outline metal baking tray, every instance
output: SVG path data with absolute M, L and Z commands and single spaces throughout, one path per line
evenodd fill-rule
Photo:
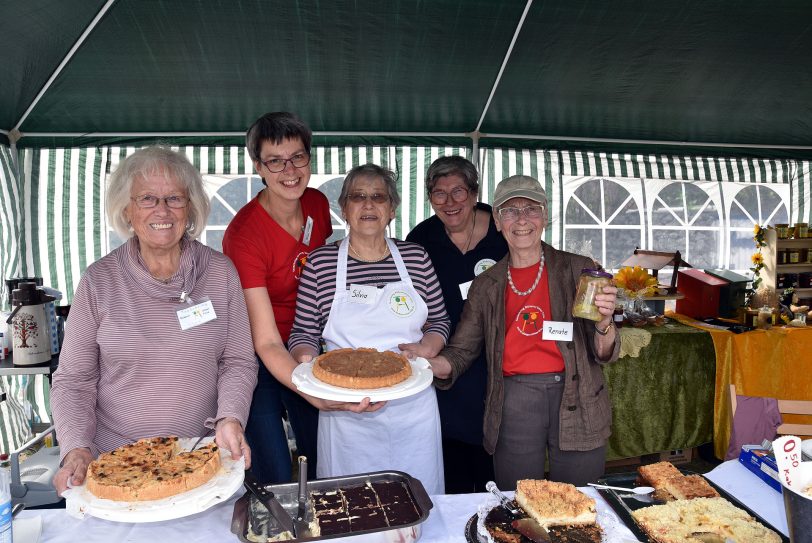
M 653 505 L 666 503 L 647 496 L 643 496 L 607 489 L 597 489 L 627 526 L 640 541 L 648 542 L 652 541 L 638 525 L 631 513 L 636 510 Z M 710 480 L 706 478 L 704 479 L 724 498 L 735 506 L 745 511 L 763 525 L 769 528 L 779 535 L 784 543 L 790 543 L 788 537 L 784 536 L 781 532 L 751 509 Z M 599 479 L 598 483 L 612 486 L 635 487 L 639 476 L 637 472 L 629 473 L 615 474 Z M 693 475 L 697 473 L 687 470 L 679 470 L 686 475 Z
M 383 471 L 370 473 L 308 481 L 307 486 L 308 495 L 314 491 L 326 491 L 369 483 L 388 482 L 402 482 L 407 487 L 419 516 L 416 521 L 393 528 L 389 527 L 346 533 L 292 539 L 292 541 L 309 541 L 342 537 L 349 537 L 358 543 L 411 543 L 421 538 L 422 524 L 428 517 L 433 504 L 421 482 L 406 473 L 398 471 Z M 231 530 L 244 543 L 254 543 L 258 541 L 266 541 L 279 535 L 282 529 L 261 503 L 256 500 L 249 492 L 235 502 Z M 296 515 L 298 504 L 298 483 L 293 483 L 265 485 L 272 491 L 283 507 L 292 517 Z M 310 500 L 308 500 L 305 521 L 311 523 L 314 517 Z

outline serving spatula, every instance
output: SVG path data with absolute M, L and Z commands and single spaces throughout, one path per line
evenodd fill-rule
M 551 541 L 549 533 L 545 527 L 540 524 L 533 518 L 527 517 L 513 520 L 510 525 L 521 534 L 535 543 L 550 543 Z M 486 489 L 494 495 L 499 501 L 501 506 L 515 516 L 519 516 L 523 514 L 521 510 L 511 505 L 512 501 L 505 495 L 501 492 L 493 481 L 489 481 L 486 485 Z
M 244 485 L 255 498 L 266 507 L 272 516 L 277 520 L 283 531 L 288 531 L 295 536 L 296 532 L 293 520 L 276 498 L 274 493 L 259 483 L 254 475 L 249 469 L 245 471 Z

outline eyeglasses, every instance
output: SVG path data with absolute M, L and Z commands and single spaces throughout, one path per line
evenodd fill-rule
M 287 159 L 281 158 L 273 158 L 266 161 L 259 161 L 272 173 L 276 173 L 281 172 L 285 169 L 288 162 L 290 162 L 294 167 L 299 168 L 307 166 L 310 162 L 310 155 L 307 153 L 298 153 Z
M 513 221 L 517 220 L 522 216 L 523 216 L 529 219 L 536 219 L 541 217 L 545 208 L 540 205 L 531 205 L 519 208 L 517 207 L 506 207 L 498 210 L 498 215 L 502 221 Z
M 360 203 L 364 202 L 369 199 L 376 204 L 383 204 L 389 202 L 390 199 L 388 194 L 376 193 L 369 195 L 365 193 L 361 192 L 354 192 L 347 195 L 348 200 L 354 203 Z
M 173 209 L 178 209 L 186 207 L 188 203 L 188 198 L 183 196 L 172 195 L 164 197 L 159 197 L 147 194 L 131 198 L 139 208 L 146 209 L 155 208 L 161 201 L 165 202 L 166 206 Z
M 453 201 L 459 203 L 464 202 L 469 196 L 470 191 L 468 189 L 461 187 L 457 187 L 450 191 L 450 195 Z M 442 205 L 446 203 L 448 199 L 449 193 L 441 190 L 437 190 L 430 193 L 430 198 L 431 202 L 437 205 Z

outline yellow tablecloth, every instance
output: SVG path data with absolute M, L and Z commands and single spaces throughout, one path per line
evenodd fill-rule
M 708 331 L 712 337 L 716 353 L 716 374 L 714 408 L 714 453 L 719 458 L 723 458 L 727 450 L 731 431 L 728 387 L 730 383 L 735 384 L 738 395 L 769 397 L 791 400 L 812 400 L 812 327 L 803 328 L 775 327 L 769 330 L 756 330 L 740 334 L 709 328 L 701 322 L 677 314 L 669 315 L 686 324 Z M 785 415 L 784 422 L 812 422 L 808 417 Z

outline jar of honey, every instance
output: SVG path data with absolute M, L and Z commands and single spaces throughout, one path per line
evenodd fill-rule
M 796 223 L 794 226 L 794 239 L 804 239 L 808 237 L 808 223 Z
M 576 294 L 572 312 L 573 317 L 577 317 L 592 320 L 597 322 L 602 320 L 603 317 L 595 304 L 595 298 L 597 294 L 602 293 L 602 287 L 609 285 L 613 275 L 601 270 L 584 268 L 581 273 Z
M 776 224 L 775 226 L 776 234 L 778 239 L 785 239 L 789 238 L 789 224 Z

